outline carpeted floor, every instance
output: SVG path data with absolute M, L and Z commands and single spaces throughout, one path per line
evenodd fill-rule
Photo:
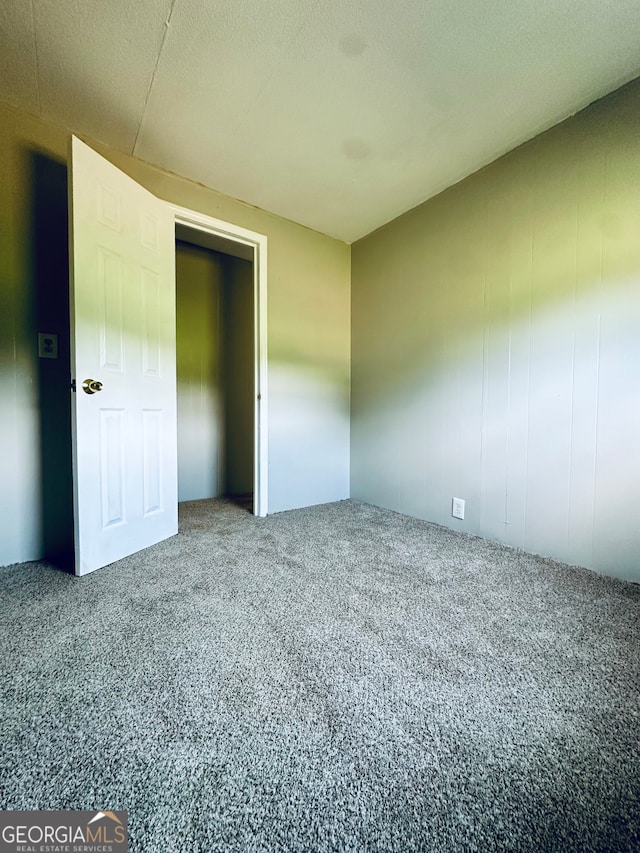
M 132 851 L 159 853 L 251 851 L 616 851 L 640 850 L 640 587 L 518 552 L 351 500 L 257 519 L 228 501 L 208 501 L 182 505 L 179 536 L 79 580 L 40 562 L 0 570 L 2 657 L 0 807 L 14 809 L 53 808 L 128 809 Z

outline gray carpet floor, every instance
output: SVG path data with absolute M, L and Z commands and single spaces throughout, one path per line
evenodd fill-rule
M 5 809 L 128 809 L 132 851 L 355 851 L 640 851 L 640 587 L 542 559 L 357 502 L 347 501 L 258 519 L 228 501 L 207 501 L 182 505 L 179 536 L 79 580 L 42 562 L 2 569 L 0 806 Z

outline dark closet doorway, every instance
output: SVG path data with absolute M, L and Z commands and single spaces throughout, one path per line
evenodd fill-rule
M 179 502 L 226 496 L 253 513 L 255 363 L 254 340 L 254 277 L 252 249 L 217 237 L 209 241 L 201 233 L 176 225 L 176 272 L 178 495 Z

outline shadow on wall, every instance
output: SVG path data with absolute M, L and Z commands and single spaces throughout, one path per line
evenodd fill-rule
M 39 412 L 39 442 L 41 485 L 41 551 L 47 559 L 66 571 L 72 571 L 74 561 L 71 423 L 69 287 L 67 166 L 38 152 L 29 151 L 30 201 L 30 232 L 29 255 L 26 260 L 29 280 L 30 312 L 34 358 L 38 359 L 34 400 Z M 57 335 L 58 358 L 38 358 L 38 332 Z

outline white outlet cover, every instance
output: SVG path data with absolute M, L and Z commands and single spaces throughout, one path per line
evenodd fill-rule
M 454 497 L 452 500 L 452 516 L 461 520 L 465 519 L 464 518 L 465 512 L 465 501 L 466 500 Z

